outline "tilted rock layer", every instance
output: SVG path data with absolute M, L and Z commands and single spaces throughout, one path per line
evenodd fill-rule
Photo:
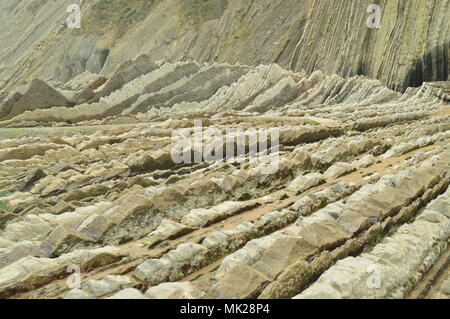
M 74 0 L 1 0 L 0 5 L 0 141 L 0 298 L 84 298 L 135 299 L 158 298 L 449 298 L 450 178 L 450 92 L 448 63 L 450 0 L 398 1 L 378 0 L 381 16 L 379 29 L 367 26 L 369 0 L 246 0 L 151 0 L 81 1 L 81 30 L 65 27 L 66 9 Z M 81 274 L 80 286 L 68 285 L 77 269 Z
M 249 1 L 231 0 L 210 0 L 201 8 L 197 1 L 160 0 L 116 1 L 106 7 L 102 1 L 82 1 L 81 29 L 68 30 L 65 25 L 66 9 L 73 1 L 34 0 L 26 1 L 4 0 L 0 3 L 0 26 L 3 31 L 0 37 L 0 71 L 1 87 L 11 88 L 28 82 L 34 77 L 64 81 L 85 71 L 110 75 L 118 65 L 143 53 L 148 54 L 152 60 L 214 62 L 225 62 L 252 65 L 277 63 L 287 70 L 311 72 L 318 70 L 343 76 L 366 75 L 380 80 L 390 89 L 403 90 L 411 86 L 420 86 L 423 81 L 446 81 L 449 75 L 449 30 L 450 0 L 397 1 L 381 0 L 376 2 L 381 8 L 381 28 L 368 28 L 367 21 L 371 14 L 366 10 L 373 1 L 347 0 L 253 0 Z
M 308 74 L 289 71 L 274 63 L 255 67 L 223 63 L 202 64 L 195 62 L 156 63 L 144 54 L 124 63 L 108 77 L 86 72 L 66 82 L 34 80 L 25 91 L 16 92 L 19 101 L 40 100 L 34 85 L 73 105 L 55 105 L 53 100 L 39 104 L 14 103 L 31 107 L 15 108 L 0 120 L 0 162 L 0 296 L 12 298 L 313 298 L 371 298 L 448 297 L 449 190 L 450 182 L 450 121 L 447 82 L 428 82 L 400 93 L 364 76 L 344 77 L 319 71 Z M 262 130 L 277 128 L 279 144 L 275 145 L 269 135 L 258 136 L 262 148 L 251 150 L 256 142 L 235 130 Z M 80 267 L 83 273 L 81 286 L 70 290 L 65 281 L 73 267 Z M 206 134 L 206 129 L 223 134 L 218 146 L 228 147 L 231 139 L 232 157 L 218 151 L 212 156 L 210 145 L 217 145 L 217 136 Z M 178 129 L 192 133 L 191 138 L 200 140 L 200 145 L 173 133 Z M 184 151 L 185 161 L 175 161 L 174 150 Z M 239 136 L 244 136 L 243 143 L 236 146 Z M 236 157 L 235 146 L 243 151 Z

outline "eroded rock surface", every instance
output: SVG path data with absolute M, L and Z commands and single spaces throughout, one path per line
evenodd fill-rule
M 64 82 L 86 71 L 111 76 L 118 66 L 142 53 L 149 55 L 153 60 L 180 61 L 192 59 L 201 62 L 237 63 L 255 66 L 261 63 L 278 63 L 284 68 L 299 72 L 303 70 L 308 74 L 318 70 L 347 77 L 362 74 L 381 80 L 388 88 L 399 89 L 421 85 L 422 81 L 447 81 L 450 72 L 448 67 L 449 27 L 448 21 L 450 6 L 448 0 L 398 1 L 381 0 L 376 2 L 381 10 L 380 28 L 369 28 L 367 22 L 371 15 L 367 10 L 370 3 L 357 0 L 337 0 L 332 3 L 320 0 L 264 0 L 252 1 L 230 0 L 211 0 L 204 6 L 195 1 L 166 0 L 162 1 L 134 1 L 118 0 L 113 9 L 88 1 L 81 2 L 82 28 L 74 33 L 63 24 L 67 17 L 66 8 L 74 1 L 33 0 L 25 1 L 3 0 L 0 6 L 0 27 L 4 31 L 0 41 L 0 55 L 2 59 L 0 88 L 10 89 L 33 77 Z M 286 78 L 250 109 L 256 110 L 266 104 L 268 99 L 281 95 L 288 100 L 295 92 L 295 84 Z M 107 91 L 120 85 L 120 78 L 107 85 Z M 79 96 L 81 101 L 91 96 L 93 92 L 85 91 Z M 373 99 L 384 99 L 386 92 L 380 91 Z M 94 94 L 95 99 L 104 94 Z
M 75 106 L 49 105 L 1 119 L 0 146 L 0 296 L 12 298 L 180 298 L 405 298 L 418 293 L 429 298 L 448 297 L 445 262 L 448 250 L 449 229 L 450 119 L 448 102 L 426 83 L 401 93 L 388 89 L 379 81 L 360 76 L 346 78 L 317 71 L 311 74 L 295 73 L 275 64 L 254 67 L 221 63 L 204 64 L 196 62 L 156 63 L 144 55 L 121 65 L 109 78 L 86 72 L 66 83 L 54 84 L 53 89 L 75 102 Z M 72 270 L 82 269 L 82 283 L 77 289 L 66 285 Z M 371 289 L 378 281 L 370 276 L 381 269 L 381 288 Z M 277 129 L 278 143 L 273 142 L 270 128 Z M 73 99 L 79 90 L 85 91 L 84 100 Z M 251 131 L 268 133 L 254 140 Z M 226 149 L 231 142 L 233 154 L 227 157 Z M 183 132 L 191 134 L 192 139 L 183 139 Z M 185 152 L 179 161 L 175 151 Z

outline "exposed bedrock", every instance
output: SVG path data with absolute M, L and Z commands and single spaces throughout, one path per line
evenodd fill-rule
M 74 76 L 86 71 L 110 76 L 121 63 L 147 53 L 152 60 L 214 62 L 240 63 L 250 65 L 277 63 L 287 69 L 298 71 L 305 70 L 308 74 L 318 70 L 343 76 L 365 75 L 382 80 L 383 84 L 392 89 L 403 90 L 411 86 L 419 86 L 425 81 L 446 81 L 449 75 L 449 28 L 450 0 L 398 1 L 381 0 L 377 2 L 381 8 L 381 28 L 368 28 L 367 21 L 370 15 L 366 10 L 371 1 L 347 0 L 274 0 L 247 1 L 233 0 L 212 0 L 206 11 L 196 11 L 195 5 L 175 0 L 163 0 L 147 2 L 139 1 L 132 5 L 135 12 L 129 16 L 122 13 L 126 6 L 126 0 L 118 0 L 116 5 L 106 9 L 93 2 L 83 2 L 82 7 L 82 29 L 69 31 L 64 25 L 66 14 L 65 10 L 71 1 L 36 0 L 17 2 L 13 0 L 3 0 L 0 9 L 0 26 L 4 31 L 0 37 L 1 77 L 3 81 L 0 85 L 9 91 L 36 76 L 46 80 L 50 78 L 64 82 Z
M 0 126 L 18 127 L 44 125 L 51 123 L 70 124 L 79 123 L 90 124 L 146 121 L 153 118 L 168 118 L 181 115 L 202 117 L 223 112 L 241 112 L 254 115 L 275 112 L 279 115 L 307 117 L 311 122 L 320 117 L 323 125 L 338 127 L 336 120 L 344 119 L 351 110 L 352 116 L 346 119 L 346 124 L 359 131 L 363 131 L 388 124 L 393 116 L 405 121 L 426 117 L 438 109 L 439 103 L 446 103 L 449 99 L 449 82 L 427 82 L 418 88 L 410 88 L 402 94 L 387 88 L 378 80 L 373 80 L 361 75 L 347 78 L 335 74 L 327 75 L 319 70 L 309 75 L 285 70 L 277 64 L 261 65 L 253 67 L 224 63 L 200 64 L 196 62 L 154 63 L 144 54 L 133 60 L 124 62 L 110 78 L 89 72 L 85 72 L 65 83 L 51 82 L 54 86 L 35 78 L 23 93 L 16 92 L 4 97 L 0 105 Z M 386 110 L 386 106 L 397 110 L 412 103 L 423 106 L 391 115 Z M 362 119 L 361 114 L 372 113 L 370 118 Z
M 0 298 L 132 299 L 161 298 L 450 298 L 450 83 L 448 79 L 448 28 L 450 0 L 377 1 L 382 10 L 380 29 L 366 26 L 368 0 L 253 0 L 186 0 L 82 1 L 82 29 L 69 31 L 64 25 L 66 6 L 74 0 L 1 0 L 0 9 L 0 79 L 0 238 Z M 77 269 L 81 271 L 80 285 L 72 289 L 66 282 Z

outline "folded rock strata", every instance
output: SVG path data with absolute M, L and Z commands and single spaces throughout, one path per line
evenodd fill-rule
M 144 55 L 121 65 L 112 76 L 104 77 L 93 72 L 82 74 L 65 83 L 49 82 L 54 90 L 68 99 L 83 91 L 86 99 L 74 106 L 46 105 L 2 120 L 0 147 L 0 294 L 5 297 L 56 298 L 279 298 L 326 296 L 341 298 L 364 298 L 407 297 L 418 294 L 428 297 L 447 296 L 444 277 L 448 270 L 444 267 L 448 242 L 447 210 L 450 158 L 449 148 L 450 128 L 447 99 L 433 84 L 427 83 L 401 93 L 388 89 L 379 81 L 360 76 L 346 78 L 317 71 L 309 74 L 287 70 L 276 64 L 252 66 L 223 63 L 173 62 L 154 62 Z M 381 290 L 373 291 L 363 287 L 369 275 L 365 272 L 369 262 L 386 268 L 388 278 Z M 216 137 L 203 133 L 208 128 L 223 135 L 219 143 L 225 150 L 232 139 L 233 157 L 228 159 L 226 152 L 213 158 L 205 155 Z M 260 141 L 271 149 L 252 149 L 257 143 L 249 138 L 249 130 L 263 131 L 268 128 L 278 128 L 279 144 L 273 146 L 270 135 L 262 135 Z M 84 270 L 81 286 L 75 290 L 66 286 L 67 267 L 76 264 Z M 191 162 L 173 161 L 174 144 L 180 142 Z M 346 283 L 335 279 L 350 269 L 354 273 Z M 178 128 L 192 133 L 189 140 L 173 134 Z M 401 271 L 397 257 L 409 266 Z M 275 171 L 267 170 L 271 163 L 277 163 Z M 189 142 L 198 137 L 202 146 Z M 247 136 L 241 145 L 236 145 L 241 136 Z M 195 120 L 201 120 L 201 134 Z

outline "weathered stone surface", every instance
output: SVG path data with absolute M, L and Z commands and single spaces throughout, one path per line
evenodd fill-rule
M 183 217 L 182 223 L 192 227 L 201 227 L 213 222 L 215 222 L 237 214 L 242 211 L 246 210 L 256 205 L 256 203 L 252 202 L 225 202 L 209 209 L 197 209 L 193 210 Z
M 288 190 L 295 192 L 298 194 L 303 192 L 311 188 L 320 184 L 324 182 L 324 177 L 319 173 L 311 173 L 305 175 L 299 176 L 290 183 L 288 187 Z
M 66 98 L 56 90 L 40 79 L 34 78 L 29 84 L 25 92 L 20 97 L 14 96 L 14 102 L 12 103 L 8 100 L 0 105 L 0 115 L 3 114 L 0 120 L 6 120 L 11 118 L 26 111 L 31 111 L 37 109 L 49 108 L 53 106 L 65 106 L 69 104 Z
M 118 260 L 122 257 L 119 252 L 115 247 L 104 247 L 99 249 L 89 250 L 79 250 L 54 259 L 30 257 L 25 257 L 3 268 L 0 274 L 0 296 L 7 296 L 14 292 L 18 292 L 43 285 L 57 278 L 66 273 L 67 266 L 73 264 L 79 265 L 81 269 L 87 269 L 92 265 L 105 265 Z
M 376 162 L 376 160 L 374 156 L 370 154 L 368 154 L 361 158 L 352 162 L 352 165 L 357 168 L 364 168 L 368 167 L 372 165 Z
M 237 298 L 241 299 L 250 298 L 255 298 L 262 289 L 269 283 L 269 279 L 265 275 L 250 267 L 240 262 L 233 262 L 233 266 L 231 267 L 229 272 L 225 271 L 221 276 L 220 280 L 215 284 L 212 287 L 204 297 L 210 298 L 223 299 Z
M 295 298 L 396 298 L 403 297 L 411 290 L 412 286 L 423 274 L 423 270 L 428 270 L 439 255 L 441 250 L 446 246 L 445 242 L 449 236 L 450 226 L 450 221 L 444 212 L 433 212 L 425 211 L 412 223 L 401 226 L 392 236 L 388 237 L 370 251 L 357 257 L 349 257 L 339 261 L 319 278 L 315 283 Z M 442 197 L 434 201 L 438 203 L 442 201 Z M 443 198 L 448 198 L 448 191 Z
M 134 288 L 127 288 L 120 291 L 112 296 L 107 298 L 108 299 L 146 299 L 146 297 L 138 290 Z
M 324 174 L 325 179 L 326 178 L 336 178 L 349 173 L 355 170 L 355 169 L 352 165 L 345 163 L 336 163 L 330 167 Z
M 179 236 L 192 232 L 195 229 L 168 219 L 164 219 L 160 224 L 158 228 L 145 237 L 145 243 L 151 247 L 165 240 L 169 239 L 173 239 Z
M 12 7 L 7 0 L 0 4 L 0 25 L 23 9 L 25 17 L 47 17 L 45 9 L 54 13 L 35 28 L 33 23 L 17 33 L 23 44 L 5 33 L 0 42 L 10 39 L 11 47 L 2 56 L 0 91 L 0 208 L 0 295 L 5 297 L 56 298 L 290 298 L 316 286 L 329 276 L 328 288 L 314 292 L 317 296 L 404 297 L 409 293 L 447 295 L 438 279 L 444 273 L 448 233 L 448 188 L 450 169 L 448 106 L 448 83 L 420 83 L 445 72 L 444 14 L 448 2 L 437 0 L 394 7 L 383 0 L 378 4 L 383 8 L 382 29 L 362 29 L 367 13 L 360 3 L 337 0 L 333 6 L 314 0 L 303 3 L 214 1 L 200 10 L 205 17 L 196 17 L 197 4 L 166 0 L 136 8 L 139 1 L 127 2 L 129 16 L 121 15 L 118 34 L 102 29 L 91 32 L 88 18 L 100 7 L 83 2 L 83 30 L 70 31 L 70 42 L 65 27 L 48 32 L 40 32 L 61 23 L 53 17 L 65 6 L 44 0 L 26 6 L 20 3 Z M 388 274 L 383 291 L 373 294 L 361 285 L 370 276 L 363 270 L 373 263 L 387 268 Z M 321 38 L 312 37 L 324 11 L 337 30 L 359 25 L 357 34 L 352 31 L 331 37 L 321 30 Z M 66 290 L 67 266 L 81 265 L 82 276 L 81 289 Z M 136 35 L 156 38 L 137 48 L 127 45 Z M 414 37 L 404 38 L 406 21 L 417 21 Z M 45 95 L 52 101 L 62 96 L 68 103 L 49 107 Z M 186 152 L 183 161 L 173 158 L 175 149 Z M 39 49 L 28 51 L 27 43 L 39 43 Z M 115 7 L 104 20 L 115 21 Z M 15 84 L 31 82 L 14 93 Z M 60 40 L 52 47 L 51 33 Z M 435 27 L 424 28 L 422 19 Z M 255 49 L 242 51 L 250 42 Z M 361 74 L 370 74 L 382 80 L 371 79 Z M 176 134 L 181 131 L 191 135 L 187 138 Z M 45 82 L 31 79 L 40 74 Z M 297 7 L 299 14 L 294 20 L 292 13 Z M 184 25 L 182 36 L 175 30 Z M 23 64 L 16 64 L 16 52 Z M 419 81 L 402 93 L 398 91 Z M 51 50 L 53 59 L 44 59 Z M 149 34 L 155 24 L 161 27 Z M 337 17 L 330 8 L 338 9 Z M 333 51 L 333 59 L 325 59 Z
M 145 297 L 152 299 L 197 299 L 201 298 L 204 294 L 204 292 L 194 287 L 191 283 L 187 282 L 181 282 L 177 283 L 164 283 L 154 287 L 149 288 L 145 293 Z
M 130 279 L 124 276 L 112 276 L 108 275 L 100 280 L 89 280 L 82 284 L 82 289 L 87 295 L 92 297 L 97 298 L 110 294 L 122 288 L 132 285 Z
M 33 186 L 34 182 L 35 183 L 46 176 L 45 172 L 44 172 L 40 169 L 35 169 L 31 171 L 30 171 L 26 177 L 22 180 L 20 181 L 16 187 L 17 192 L 18 191 L 23 191 Z
M 118 35 L 108 26 L 100 26 L 101 32 L 77 37 L 68 30 L 60 28 L 57 17 L 65 13 L 66 3 L 55 6 L 50 1 L 36 4 L 33 11 L 27 9 L 27 4 L 20 4 L 15 11 L 4 15 L 2 28 L 7 31 L 2 41 L 4 52 L 6 68 L 2 72 L 2 78 L 9 79 L 11 86 L 32 75 L 53 76 L 62 81 L 85 71 L 112 73 L 119 64 L 144 52 L 156 60 L 163 59 L 173 61 L 183 60 L 186 56 L 201 61 L 227 61 L 250 65 L 264 61 L 280 63 L 283 67 L 310 72 L 318 70 L 349 76 L 360 74 L 378 78 L 391 87 L 403 88 L 419 84 L 413 74 L 416 68 L 420 70 L 420 78 L 445 81 L 448 77 L 448 70 L 438 67 L 447 57 L 448 26 L 445 21 L 448 5 L 447 1 L 437 1 L 413 3 L 407 2 L 400 8 L 386 0 L 379 3 L 382 13 L 381 28 L 375 32 L 365 24 L 370 15 L 367 11 L 367 6 L 355 1 L 340 1 L 331 6 L 320 1 L 309 1 L 305 3 L 290 1 L 281 5 L 265 0 L 256 5 L 235 0 L 229 1 L 225 7 L 222 3 L 212 4 L 211 10 L 204 15 L 196 12 L 197 24 L 188 19 L 180 23 L 178 15 L 185 15 L 196 8 L 173 0 L 166 0 L 163 4 L 149 6 L 135 23 L 131 23 L 124 31 L 127 36 Z M 349 32 L 323 34 L 319 31 L 324 17 L 329 17 L 332 25 L 341 30 L 348 28 Z M 98 7 L 83 4 L 82 9 L 87 16 L 99 14 Z M 297 24 L 304 25 L 300 33 L 290 27 Z M 37 29 L 34 24 L 29 27 L 29 21 L 37 21 L 43 25 Z M 424 18 L 436 13 L 437 18 L 430 22 Z M 113 20 L 120 12 L 110 12 L 108 18 Z M 394 47 L 395 53 L 381 49 L 387 46 Z M 418 26 L 413 30 L 407 27 L 413 22 Z M 139 42 L 146 43 L 145 47 L 132 45 Z M 431 57 L 430 65 L 426 65 L 426 55 Z M 266 25 L 264 30 L 250 26 Z M 58 38 L 52 37 L 57 31 L 62 32 Z M 105 42 L 111 44 L 108 50 L 104 49 Z M 8 7 L 13 1 L 7 0 L 4 5 Z M 48 61 L 45 68 L 40 67 L 44 61 Z M 118 89 L 117 85 L 111 85 L 112 89 Z M 411 43 L 412 36 L 418 40 Z M 16 37 L 20 30 L 23 36 Z M 200 39 L 193 44 L 191 39 Z M 158 27 L 154 26 L 154 21 L 158 21 Z M 402 20 L 396 19 L 401 13 Z M 86 25 L 87 30 L 93 26 Z M 221 30 L 215 33 L 210 30 Z M 382 91 L 379 98 L 383 98 Z

